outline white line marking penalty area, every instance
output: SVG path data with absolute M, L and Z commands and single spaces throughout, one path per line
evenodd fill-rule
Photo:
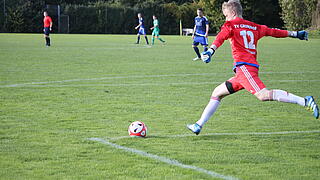
M 35 85 L 54 84 L 63 83 L 74 82 L 95 81 L 107 80 L 122 79 L 129 79 L 135 78 L 133 79 L 142 78 L 156 78 L 173 77 L 177 77 L 198 76 L 209 76 L 223 74 L 228 74 L 232 75 L 231 71 L 230 73 L 203 73 L 183 74 L 170 74 L 150 75 L 137 75 L 117 76 L 102 77 L 92 78 L 86 78 L 61 80 L 37 82 L 28 82 L 16 84 L 6 84 L 0 85 L 0 88 L 17 87 L 22 87 Z M 319 72 L 310 71 L 308 72 L 260 72 L 260 74 L 301 74 L 306 73 L 315 74 Z M 291 81 L 295 82 L 298 80 L 284 80 L 285 82 L 287 81 Z M 317 80 L 308 80 L 311 81 L 319 81 Z M 302 80 L 305 81 L 309 81 L 307 80 Z
M 162 156 L 160 156 L 146 152 L 136 149 L 123 146 L 113 143 L 112 143 L 107 140 L 106 140 L 99 138 L 88 138 L 88 140 L 93 141 L 99 142 L 101 143 L 112 147 L 118 149 L 128 152 L 140 155 L 141 156 L 153 159 L 171 165 L 186 169 L 190 169 L 198 172 L 206 174 L 213 177 L 220 178 L 226 180 L 237 180 L 237 178 L 231 176 L 223 175 L 213 171 L 211 171 L 195 166 L 184 164 L 176 160 L 167 158 Z
M 197 136 L 191 133 L 187 134 L 166 135 L 153 135 L 154 137 L 163 138 L 180 138 L 194 136 L 194 137 L 209 136 L 223 136 L 248 135 L 277 135 L 296 134 L 301 134 L 316 133 L 320 133 L 320 130 L 312 130 L 308 131 L 289 131 L 271 132 L 244 132 L 234 133 L 230 132 L 222 133 L 211 133 L 201 134 Z M 120 136 L 118 137 L 113 137 L 107 138 L 112 141 L 129 138 L 133 138 L 129 136 Z

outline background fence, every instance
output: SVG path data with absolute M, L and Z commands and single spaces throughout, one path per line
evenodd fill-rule
M 63 33 L 97 33 L 120 34 L 132 34 L 137 32 L 134 28 L 137 24 L 137 13 L 140 12 L 144 14 L 145 24 L 148 29 L 152 26 L 152 15 L 154 14 L 158 16 L 161 28 L 161 34 L 179 34 L 179 23 L 181 19 L 184 28 L 192 28 L 194 25 L 194 18 L 196 15 L 196 9 L 200 7 L 204 9 L 206 15 L 210 21 L 210 32 L 213 33 L 217 32 L 224 21 L 224 18 L 221 12 L 221 5 L 225 0 L 179 0 L 174 1 L 164 0 L 133 0 L 129 1 L 123 0 L 55 0 L 0 0 L 0 32 L 42 32 L 43 18 L 43 11 L 47 9 L 54 22 L 53 31 Z M 244 10 L 244 18 L 248 19 L 260 24 L 264 24 L 274 28 L 303 29 L 310 27 L 313 21 L 313 27 L 318 28 L 320 14 L 319 12 L 320 0 L 241 0 Z M 54 5 L 47 5 L 50 3 Z M 58 9 L 58 3 L 60 8 Z

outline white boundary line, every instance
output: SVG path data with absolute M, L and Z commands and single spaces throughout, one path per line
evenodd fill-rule
M 107 140 L 106 140 L 99 138 L 88 138 L 88 140 L 93 141 L 99 142 L 103 144 L 108 145 L 114 148 L 126 151 L 132 153 L 136 154 L 153 159 L 159 161 L 175 166 L 187 169 L 191 169 L 199 172 L 202 173 L 209 175 L 213 177 L 219 178 L 227 180 L 237 180 L 237 178 L 230 176 L 223 175 L 215 172 L 214 171 L 210 171 L 196 166 L 188 165 L 182 163 L 176 160 L 167 158 L 162 156 L 160 156 L 146 152 L 136 149 L 127 147 L 112 143 Z
M 97 84 L 62 84 L 58 85 L 52 84 L 27 84 L 21 85 L 23 84 L 17 85 L 12 85 L 14 86 L 8 85 L 0 86 L 0 88 L 10 88 L 29 87 L 40 87 L 38 88 L 45 87 L 58 87 L 56 88 L 63 87 L 90 87 L 103 86 L 114 87 L 133 86 L 161 86 L 180 85 L 194 85 L 213 84 L 219 84 L 223 82 L 224 81 L 219 82 L 215 81 L 210 81 L 212 82 L 182 82 L 162 83 L 131 83 L 111 84 L 103 84 L 105 83 Z M 285 82 L 289 83 L 302 82 L 320 82 L 320 80 L 270 80 L 264 82 Z
M 102 86 L 115 87 L 134 86 L 161 86 L 180 85 L 193 85 L 212 84 L 218 84 L 223 82 L 175 82 L 171 83 L 138 83 L 114 84 L 102 84 L 104 83 L 98 84 L 72 84 L 54 85 L 31 85 L 15 86 L 10 88 L 28 87 L 34 87 L 39 88 L 44 87 L 58 87 L 56 88 L 63 87 L 91 87 Z M 4 87 L 0 86 L 0 88 L 8 88 L 10 87 Z M 320 83 L 320 80 L 319 81 Z
M 126 46 L 122 47 L 114 47 L 113 43 L 111 47 L 111 43 L 110 46 L 102 47 L 81 47 L 80 46 L 81 50 L 91 51 L 92 49 L 107 50 L 113 50 L 130 49 L 139 49 L 152 48 L 152 46 L 151 45 L 147 45 L 127 44 Z M 64 49 L 63 47 L 54 47 L 54 49 L 59 50 Z M 1 48 L 0 51 L 6 51 L 11 48 Z M 74 47 L 67 47 L 70 49 L 79 49 L 79 47 L 78 47 L 72 46 Z M 43 47 L 34 47 L 31 49 L 43 49 Z M 19 48 L 19 50 L 28 50 L 31 48 Z
M 5 85 L 1 85 L 0 87 L 15 87 L 29 85 L 49 84 L 61 83 L 72 82 L 91 81 L 97 81 L 111 79 L 121 79 L 140 78 L 150 78 L 169 77 L 176 77 L 183 76 L 181 77 L 190 76 L 213 75 L 220 74 L 222 73 L 196 73 L 194 74 L 180 74 L 162 75 L 140 75 L 122 76 L 115 76 L 96 78 L 90 78 L 78 79 L 74 79 L 55 81 L 36 82 L 32 82 L 17 84 Z M 227 73 L 223 73 L 223 74 L 227 74 Z M 228 73 L 228 74 L 232 74 L 230 73 Z
M 291 131 L 273 132 L 253 132 L 227 133 L 213 133 L 201 134 L 197 136 L 191 133 L 190 134 L 186 134 L 168 135 L 158 135 L 160 136 L 154 135 L 154 137 L 165 138 L 180 138 L 194 136 L 194 137 L 203 136 L 226 136 L 245 135 L 276 135 L 295 134 L 301 134 L 316 133 L 320 133 L 320 130 L 313 130 L 309 131 Z M 120 137 L 107 138 L 110 140 L 117 140 L 122 139 L 133 138 L 129 136 L 118 136 Z
M 115 140 L 117 140 L 127 138 L 133 138 L 129 136 L 119 136 L 121 137 L 108 138 L 108 140 L 103 139 L 99 138 L 88 138 L 88 140 L 93 141 L 99 142 L 103 144 L 108 145 L 117 149 L 123 150 L 128 152 L 137 154 L 146 157 L 172 165 L 183 168 L 187 169 L 191 169 L 211 176 L 227 180 L 237 180 L 237 178 L 220 174 L 213 171 L 211 171 L 195 166 L 183 164 L 180 162 L 176 160 L 156 155 L 146 152 L 139 150 L 118 145 L 119 144 L 111 143 L 109 140 Z M 320 133 L 320 130 L 312 130 L 310 131 L 293 131 L 271 132 L 259 132 L 227 133 L 212 133 L 202 134 L 198 136 L 224 136 L 245 135 L 275 135 L 296 134 L 297 134 Z M 186 134 L 168 135 L 156 136 L 158 137 L 175 138 L 179 138 L 192 136 L 196 137 L 198 137 L 193 134 L 189 133 L 191 134 Z
M 213 81 L 211 82 L 182 82 L 162 83 L 136 83 L 116 84 L 102 84 L 104 83 L 98 84 L 66 84 L 58 85 L 50 84 L 52 85 L 42 84 L 44 85 L 38 84 L 34 84 L 16 85 L 12 85 L 14 86 L 8 85 L 0 86 L 0 88 L 6 88 L 31 87 L 40 87 L 38 88 L 45 87 L 58 87 L 56 88 L 63 87 L 90 87 L 103 86 L 114 87 L 133 86 L 157 86 L 184 85 L 193 85 L 212 84 L 219 84 L 223 82 L 217 82 Z M 320 80 L 272 80 L 270 81 L 265 81 L 268 82 L 320 82 Z
M 169 77 L 176 77 L 195 76 L 200 76 L 215 75 L 219 75 L 228 74 L 232 75 L 231 71 L 230 73 L 204 73 L 184 74 L 177 74 L 157 75 L 138 75 L 118 76 L 112 76 L 108 77 L 92 78 L 75 79 L 63 80 L 53 81 L 35 82 L 31 82 L 15 84 L 1 85 L 0 84 L 0 88 L 13 87 L 17 87 L 29 85 L 33 85 L 50 84 L 62 83 L 71 82 L 91 81 L 97 81 L 109 79 L 119 79 L 138 78 L 150 78 Z M 307 73 L 311 74 L 315 74 L 319 73 L 315 71 L 311 71 L 309 72 L 260 72 L 260 74 L 303 74 Z M 306 80 L 300 80 L 303 81 L 308 81 Z M 288 80 L 288 81 L 292 81 L 291 80 Z M 293 81 L 295 81 L 296 80 L 292 80 Z

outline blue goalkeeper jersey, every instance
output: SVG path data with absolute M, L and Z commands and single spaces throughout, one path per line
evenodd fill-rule
M 196 29 L 195 34 L 197 35 L 204 36 L 206 33 L 206 25 L 210 23 L 209 22 L 208 19 L 204 16 L 202 17 L 199 16 L 195 17 L 195 23 Z

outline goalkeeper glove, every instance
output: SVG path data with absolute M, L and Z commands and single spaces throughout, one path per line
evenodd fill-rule
M 206 51 L 201 53 L 201 58 L 203 62 L 208 63 L 211 61 L 211 57 L 215 52 L 215 50 L 211 48 L 210 48 Z
M 297 38 L 299 38 L 301 40 L 308 40 L 308 32 L 303 30 L 301 31 L 297 31 Z

